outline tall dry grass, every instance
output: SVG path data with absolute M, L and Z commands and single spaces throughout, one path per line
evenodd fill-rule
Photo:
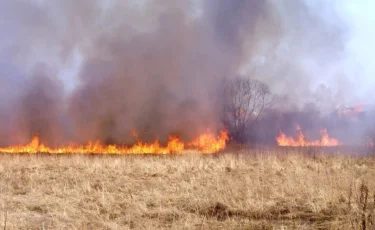
M 204 156 L 191 154 L 179 156 L 86 156 L 0 155 L 0 228 L 6 223 L 6 229 L 206 229 L 370 229 L 374 224 L 375 158 L 358 158 L 347 156 L 319 156 L 309 157 L 299 154 L 276 155 L 272 154 L 240 155 L 225 154 L 217 156 Z

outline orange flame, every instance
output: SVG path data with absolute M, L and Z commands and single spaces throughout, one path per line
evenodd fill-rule
M 220 138 L 216 138 L 213 134 L 209 133 L 205 133 L 205 134 L 199 136 L 197 139 L 187 145 L 193 148 L 198 149 L 200 152 L 207 153 L 217 152 L 225 148 L 226 144 L 226 142 L 229 138 L 228 137 L 228 132 L 226 131 L 221 131 L 220 134 Z
M 201 153 L 215 153 L 224 149 L 226 145 L 226 141 L 228 140 L 228 134 L 226 131 L 222 131 L 219 136 L 215 136 L 214 134 L 207 132 L 199 136 L 191 142 L 186 144 L 177 137 L 170 136 L 167 145 L 162 147 L 157 140 L 153 143 L 144 143 L 140 141 L 131 146 L 104 145 L 99 142 L 90 142 L 85 145 L 76 145 L 72 144 L 66 147 L 58 148 L 52 148 L 45 145 L 40 142 L 38 137 L 34 137 L 29 144 L 23 145 L 0 148 L 0 153 L 39 153 L 64 154 L 68 153 L 91 154 L 91 153 L 98 154 L 141 154 L 145 153 L 150 154 L 159 154 L 182 153 L 188 150 L 195 150 Z
M 309 141 L 307 139 L 303 133 L 302 130 L 298 124 L 297 127 L 297 140 L 292 137 L 287 137 L 281 130 L 280 132 L 280 136 L 276 138 L 276 140 L 279 146 L 290 146 L 294 147 L 301 146 L 339 146 L 340 144 L 338 140 L 333 138 L 330 138 L 328 134 L 326 129 L 322 129 L 320 132 L 321 136 L 321 140 Z

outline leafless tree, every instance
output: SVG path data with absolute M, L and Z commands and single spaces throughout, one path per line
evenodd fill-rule
M 264 111 L 272 106 L 275 100 L 275 96 L 270 91 L 267 85 L 257 80 L 244 77 L 236 77 L 238 78 L 223 81 L 223 87 L 221 88 L 222 114 L 222 121 L 229 131 L 231 136 L 235 141 L 244 142 L 246 141 L 246 130 L 250 125 L 261 117 Z

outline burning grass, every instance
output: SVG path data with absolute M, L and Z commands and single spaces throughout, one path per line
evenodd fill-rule
M 98 141 L 89 143 L 85 145 L 77 145 L 71 144 L 68 146 L 53 148 L 39 142 L 39 137 L 35 136 L 28 144 L 11 146 L 0 148 L 0 153 L 34 153 L 57 154 L 135 154 L 143 153 L 152 154 L 160 154 L 183 153 L 189 151 L 193 151 L 206 154 L 219 152 L 226 147 L 226 142 L 229 139 L 227 131 L 221 131 L 220 135 L 216 136 L 208 131 L 200 135 L 194 140 L 188 143 L 183 142 L 176 136 L 170 136 L 166 146 L 161 146 L 158 140 L 156 140 L 152 143 L 145 143 L 137 139 L 137 143 L 131 146 L 107 145 L 102 144 Z
M 297 127 L 297 138 L 291 137 L 287 137 L 281 130 L 280 132 L 280 136 L 276 138 L 276 140 L 279 146 L 291 146 L 296 147 L 301 146 L 299 147 L 310 146 L 326 147 L 329 146 L 339 146 L 340 144 L 338 140 L 333 138 L 330 138 L 327 132 L 327 129 L 321 129 L 320 133 L 321 135 L 321 140 L 311 141 L 307 140 L 306 136 L 303 133 L 301 128 L 298 124 Z
M 302 229 L 360 229 L 364 226 L 371 227 L 374 221 L 375 183 L 375 158 L 368 157 L 330 156 L 319 154 L 308 156 L 289 150 L 288 154 L 267 151 L 254 153 L 210 155 L 189 154 L 185 155 L 151 156 L 133 155 L 120 156 L 56 155 L 0 155 L 0 225 L 3 225 L 6 219 L 7 229 L 157 229 L 274 229 L 279 229 L 283 226 Z

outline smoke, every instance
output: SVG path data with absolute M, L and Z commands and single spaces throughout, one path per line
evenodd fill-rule
M 3 36 L 0 40 L 0 50 L 6 54 L 0 57 L 0 65 L 4 65 L 0 92 L 6 99 L 1 102 L 0 116 L 4 117 L 2 136 L 11 133 L 5 142 L 21 142 L 33 135 L 39 135 L 43 142 L 57 145 L 67 141 L 84 142 L 91 140 L 100 140 L 107 143 L 127 143 L 136 140 L 131 134 L 134 130 L 142 140 L 149 141 L 157 139 L 164 141 L 169 134 L 178 134 L 184 139 L 190 139 L 209 128 L 212 132 L 222 129 L 214 92 L 222 78 L 234 77 L 241 71 L 268 84 L 275 93 L 288 96 L 290 103 L 299 105 L 313 100 L 314 91 L 319 84 L 326 83 L 343 73 L 338 70 L 345 56 L 346 29 L 339 17 L 334 3 L 320 1 L 323 5 L 319 7 L 307 1 L 280 2 L 275 0 L 236 1 L 218 0 L 195 1 L 175 0 L 114 1 L 85 0 L 77 1 L 15 0 L 0 2 L 0 26 Z M 76 66 L 77 77 L 62 69 L 69 69 L 71 65 Z M 77 83 L 72 90 L 64 90 L 64 84 L 71 84 L 72 80 Z M 80 63 L 73 63 L 77 55 Z
M 64 107 L 63 106 L 63 93 L 64 93 L 61 82 L 48 76 L 53 76 L 53 74 L 48 72 L 43 66 L 39 66 L 32 75 L 31 78 L 26 81 L 26 85 L 15 106 L 12 121 L 14 130 L 13 131 L 15 139 L 17 143 L 28 141 L 34 136 L 38 136 L 51 145 L 58 145 L 64 135 L 63 122 Z
M 347 78 L 340 68 L 344 66 L 344 62 L 346 57 L 346 44 L 348 37 L 348 30 L 340 15 L 335 1 L 314 1 L 302 0 L 283 3 L 276 1 L 272 1 L 279 23 L 280 36 L 271 38 L 272 42 L 261 52 L 254 55 L 258 59 L 254 59 L 247 67 L 249 74 L 267 83 L 270 87 L 272 91 L 280 95 L 286 95 L 288 100 L 284 102 L 283 107 L 296 106 L 301 109 L 308 103 L 315 102 L 316 92 L 322 84 L 332 89 L 335 93 L 343 89 L 347 90 L 348 85 L 330 84 L 339 77 Z M 341 101 L 335 101 L 335 103 L 344 103 Z M 331 104 L 330 109 L 335 107 Z

